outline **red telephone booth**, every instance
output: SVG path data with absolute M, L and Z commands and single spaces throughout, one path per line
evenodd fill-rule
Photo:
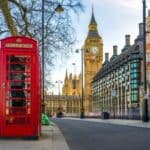
M 29 137 L 38 138 L 40 134 L 41 128 L 40 124 L 41 108 L 41 79 L 40 74 L 41 76 L 40 69 L 39 52 L 38 50 L 37 41 L 31 38 L 18 36 L 10 37 L 1 40 L 0 43 L 0 137 Z

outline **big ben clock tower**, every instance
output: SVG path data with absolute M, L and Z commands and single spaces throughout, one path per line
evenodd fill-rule
M 84 106 L 85 112 L 90 112 L 92 107 L 92 103 L 91 94 L 92 94 L 91 89 L 91 83 L 93 78 L 100 69 L 102 67 L 103 55 L 103 42 L 101 37 L 98 32 L 97 25 L 94 14 L 93 9 L 92 10 L 92 14 L 90 22 L 88 27 L 89 29 L 88 34 L 83 47 L 84 53 L 84 87 Z

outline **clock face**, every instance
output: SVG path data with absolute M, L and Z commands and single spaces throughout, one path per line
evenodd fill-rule
M 91 51 L 93 54 L 97 54 L 99 49 L 98 48 L 97 46 L 93 46 L 91 49 Z

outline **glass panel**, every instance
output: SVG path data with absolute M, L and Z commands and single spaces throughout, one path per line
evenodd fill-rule
M 136 94 L 132 94 L 131 99 L 131 101 L 138 101 L 138 95 Z
M 25 56 L 17 55 L 18 56 L 11 55 L 7 55 L 6 58 L 6 75 L 7 73 L 6 80 L 7 85 L 6 90 L 6 124 L 28 124 L 30 119 L 29 120 L 29 116 L 31 111 L 31 68 L 31 59 L 29 56 Z

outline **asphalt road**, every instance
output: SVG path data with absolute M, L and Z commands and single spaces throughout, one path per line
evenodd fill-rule
M 150 129 L 137 127 L 133 127 L 117 125 L 113 125 L 104 123 L 90 122 L 82 120 L 59 119 L 53 119 L 53 120 L 58 126 L 61 130 L 70 148 L 70 150 L 150 150 Z

